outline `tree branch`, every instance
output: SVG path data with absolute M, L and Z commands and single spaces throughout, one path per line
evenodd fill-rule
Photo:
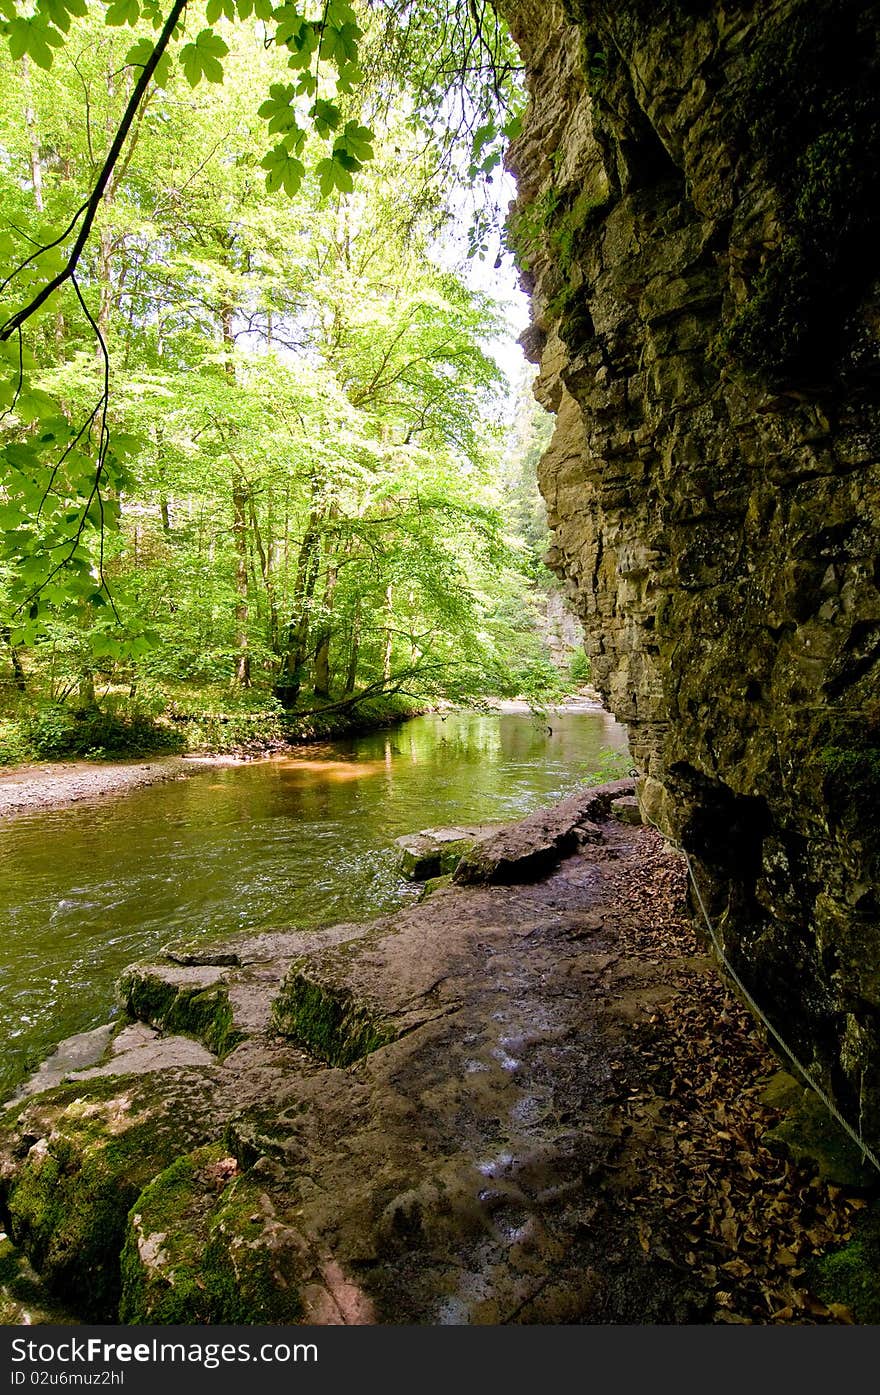
M 73 276 L 88 238 L 106 188 L 122 151 L 129 132 L 157 67 L 189 0 L 175 0 L 172 9 L 135 86 L 102 168 L 89 198 L 80 211 L 84 213 L 83 220 L 65 267 L 42 288 L 27 305 L 9 317 L 0 329 L 0 342 L 7 340 L 67 281 Z M 72 230 L 76 219 L 67 230 Z

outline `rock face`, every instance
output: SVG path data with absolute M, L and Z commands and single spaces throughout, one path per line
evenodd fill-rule
M 877 888 L 880 871 L 880 602 L 878 405 L 880 300 L 874 255 L 880 204 L 880 68 L 875 7 L 857 0 L 769 0 L 761 5 L 702 0 L 499 0 L 526 62 L 530 103 L 509 160 L 520 187 L 511 230 L 534 310 L 525 349 L 541 368 L 535 393 L 558 421 L 539 474 L 554 536 L 550 564 L 567 582 L 586 633 L 595 682 L 630 731 L 644 814 L 685 845 L 727 955 L 769 1017 L 875 1147 L 880 1139 L 880 935 Z

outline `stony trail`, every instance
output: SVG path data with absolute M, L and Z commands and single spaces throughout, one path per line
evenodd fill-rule
M 834 1311 L 797 1285 L 805 1242 L 792 1251 L 791 1224 L 803 1238 L 805 1195 L 816 1208 L 813 1248 L 846 1235 L 857 1193 L 829 1199 L 826 1187 L 767 1151 L 759 1135 L 780 1116 L 757 1098 L 773 1067 L 691 938 L 680 859 L 653 832 L 612 818 L 612 801 L 629 789 L 621 783 L 579 795 L 485 842 L 456 875 L 463 879 L 394 918 L 310 934 L 280 931 L 240 940 L 211 955 L 173 948 L 161 963 L 132 970 L 124 985 L 129 1012 L 142 1022 L 122 1031 L 105 1058 L 50 1092 L 25 1098 L 9 1110 L 0 1139 L 0 1195 L 15 1238 L 59 1292 L 95 1294 L 89 1313 L 131 1322 L 477 1323 L 672 1323 L 704 1321 L 835 1320 Z M 711 1090 L 682 1111 L 678 1079 L 688 1085 L 687 1033 L 708 1037 Z M 703 1128 L 706 1109 L 736 1111 L 739 1142 L 728 1151 Z M 763 1226 L 749 1200 L 765 1187 L 787 1200 Z M 757 1236 L 749 1263 L 741 1259 L 738 1206 Z M 741 1035 L 736 1082 L 723 1074 L 732 1033 Z M 73 1211 L 80 1225 L 64 1232 L 57 1215 Z M 698 1199 L 682 1213 L 682 1192 Z

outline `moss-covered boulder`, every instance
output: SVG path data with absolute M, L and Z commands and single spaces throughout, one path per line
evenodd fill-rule
M 147 1186 L 131 1210 L 129 1231 L 121 1258 L 122 1286 L 119 1319 L 127 1324 L 286 1323 L 297 1321 L 300 1307 L 295 1275 L 302 1247 L 294 1231 L 278 1222 L 258 1176 L 240 1174 L 238 1163 L 223 1144 L 211 1144 L 180 1157 Z
M 61 1088 L 8 1112 L 0 1128 L 0 1205 L 11 1240 L 25 1253 L 51 1291 L 71 1300 L 86 1319 L 114 1321 L 120 1290 L 119 1261 L 129 1209 L 154 1173 L 169 1164 L 187 1141 L 188 1125 L 183 1112 L 175 1118 L 150 1113 L 141 1088 L 113 1081 Z
M 226 1055 L 242 1038 L 242 1033 L 235 1028 L 228 992 L 227 969 L 215 966 L 146 965 L 128 968 L 119 980 L 119 992 L 126 1009 L 131 1016 L 165 1032 L 192 1036 L 201 1042 L 217 1056 Z
M 290 1038 L 330 1065 L 346 1066 L 393 1040 L 398 1034 L 397 1028 L 367 1003 L 358 999 L 336 976 L 326 962 L 316 964 L 304 959 L 293 965 L 272 1008 L 273 1024 L 279 1033 Z
M 877 1186 L 877 1173 L 864 1157 L 858 1147 L 831 1115 L 818 1097 L 810 1090 L 803 1090 L 782 1121 L 766 1134 L 763 1141 L 772 1149 L 788 1157 L 794 1162 L 814 1169 L 818 1176 L 836 1185 L 868 1190 Z
M 400 850 L 399 865 L 401 873 L 410 881 L 424 881 L 452 873 L 462 857 L 469 853 L 481 836 L 487 836 L 497 825 L 442 828 L 396 838 L 396 845 Z
M 24 1254 L 15 1248 L 8 1237 L 0 1237 L 0 1326 L 60 1325 L 76 1322 L 74 1315 L 50 1295 Z
M 423 886 L 420 898 L 422 902 L 437 891 L 452 885 L 453 879 L 451 872 L 444 875 L 433 877 L 426 880 Z

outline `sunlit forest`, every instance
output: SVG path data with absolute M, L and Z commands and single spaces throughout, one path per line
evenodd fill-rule
M 551 578 L 541 562 L 545 527 L 533 469 L 547 430 L 525 388 L 500 369 L 498 347 L 509 335 L 504 297 L 482 289 L 508 258 L 498 226 L 505 209 L 499 150 L 522 105 L 508 39 L 496 24 L 493 52 L 455 66 L 462 39 L 415 6 L 406 26 L 334 0 L 315 23 L 297 29 L 293 8 L 216 2 L 186 16 L 188 42 L 163 55 L 103 186 L 73 274 L 65 275 L 92 191 L 143 76 L 153 39 L 132 37 L 161 18 L 132 0 L 96 10 L 62 0 L 13 25 L 0 59 L 0 268 L 6 309 L 0 387 L 0 608 L 4 759 L 178 739 L 180 727 L 152 725 L 156 717 L 330 711 L 404 711 L 433 701 L 521 695 L 538 702 L 561 691 L 571 675 L 551 661 L 543 618 Z M 60 272 L 64 280 L 23 322 L 15 318 Z

